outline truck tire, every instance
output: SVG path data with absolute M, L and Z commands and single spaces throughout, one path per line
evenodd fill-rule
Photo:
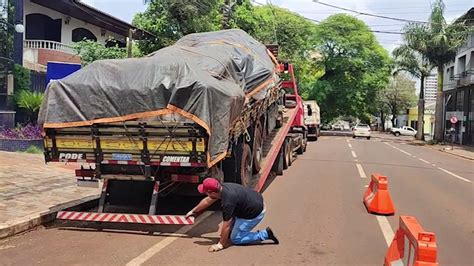
M 241 184 L 245 187 L 247 187 L 252 188 L 253 184 L 252 183 L 253 179 L 252 170 L 252 154 L 251 149 L 249 144 L 243 142 L 241 152 L 237 157 L 236 172 L 237 172 L 237 182 Z
M 303 133 L 303 137 L 301 141 L 300 146 L 297 151 L 297 154 L 303 154 L 306 150 L 307 144 L 307 140 L 306 133 L 307 132 Z
M 253 172 L 254 174 L 258 173 L 261 169 L 261 164 L 263 153 L 263 129 L 262 125 L 260 121 L 257 121 L 254 132 L 253 139 L 253 147 L 252 151 L 253 159 Z
M 284 152 L 283 148 L 281 148 L 274 162 L 272 167 L 272 171 L 276 173 L 276 175 L 282 175 L 283 173 L 284 156 Z
M 290 165 L 291 167 L 292 161 L 292 157 L 293 153 L 292 148 L 292 142 L 287 139 L 285 139 L 284 146 L 284 156 L 283 169 L 285 170 L 289 168 Z
M 398 137 L 399 136 L 402 134 L 399 132 L 395 132 L 394 135 Z

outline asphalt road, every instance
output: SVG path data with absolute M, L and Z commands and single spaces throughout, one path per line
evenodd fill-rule
M 160 226 L 152 229 L 156 233 L 141 232 L 129 227 L 112 229 L 104 227 L 99 231 L 97 225 L 74 224 L 58 222 L 0 242 L 0 265 L 53 264 L 138 265 L 228 264 L 343 265 L 382 265 L 389 241 L 398 227 L 398 215 L 414 215 L 426 230 L 435 232 L 438 246 L 438 259 L 441 265 L 474 265 L 474 195 L 473 190 L 474 162 L 424 147 L 410 145 L 408 141 L 396 141 L 380 138 L 370 140 L 356 139 L 340 136 L 325 136 L 309 145 L 307 152 L 299 157 L 283 175 L 274 178 L 263 193 L 267 207 L 267 214 L 259 229 L 271 226 L 281 241 L 280 245 L 267 244 L 252 246 L 235 246 L 216 253 L 208 253 L 207 249 L 209 245 L 218 241 L 218 227 L 221 217 L 220 211 L 208 211 L 198 219 L 198 223 L 191 227 Z M 389 189 L 395 204 L 396 212 L 394 216 L 376 216 L 368 214 L 362 202 L 362 197 L 373 171 L 389 176 Z M 189 206 L 182 206 L 184 212 Z

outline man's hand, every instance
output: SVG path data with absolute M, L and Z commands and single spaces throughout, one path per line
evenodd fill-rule
M 195 216 L 195 212 L 194 214 L 193 210 L 189 211 L 185 216 L 185 218 L 189 218 L 191 216 Z
M 216 244 L 215 244 L 209 247 L 208 251 L 211 252 L 216 252 L 221 250 L 224 249 L 223 245 L 220 243 Z

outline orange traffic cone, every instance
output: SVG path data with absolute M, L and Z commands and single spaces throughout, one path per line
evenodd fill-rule
M 364 195 L 363 201 L 370 214 L 371 213 L 387 215 L 393 215 L 395 212 L 395 208 L 388 190 L 388 181 L 387 177 L 376 173 L 372 174 L 370 185 Z
M 432 266 L 438 266 L 437 257 L 437 245 L 435 239 L 435 234 L 430 232 L 425 232 L 424 230 L 418 222 L 415 217 L 407 216 L 400 216 L 399 227 L 389 248 L 386 254 L 384 261 L 385 266 L 397 265 Z

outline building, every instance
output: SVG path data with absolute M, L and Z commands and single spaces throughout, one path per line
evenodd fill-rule
M 466 42 L 458 51 L 454 61 L 446 65 L 444 72 L 443 94 L 444 102 L 444 129 L 445 131 L 453 127 L 456 131 L 456 142 L 460 144 L 474 145 L 474 34 L 470 34 Z M 457 21 L 464 20 L 468 26 L 474 26 L 474 8 L 472 8 Z M 459 122 L 451 125 L 450 118 L 455 116 Z
M 22 50 L 20 53 L 23 66 L 31 70 L 31 78 L 32 84 L 30 89 L 34 91 L 44 91 L 46 86 L 47 62 L 81 63 L 81 59 L 76 53 L 73 48 L 74 43 L 85 39 L 99 42 L 107 46 L 114 46 L 125 47 L 129 36 L 136 40 L 146 36 L 151 36 L 151 34 L 135 27 L 110 15 L 83 3 L 79 0 L 9 0 L 19 5 L 24 14 L 16 15 L 16 23 L 21 22 L 25 28 L 23 34 L 18 34 L 23 43 L 14 47 L 15 51 Z M 7 81 L 0 84 L 0 125 L 12 126 L 11 118 L 14 113 L 11 102 L 12 91 L 7 89 Z M 7 70 L 0 74 L 0 81 L 5 81 L 7 76 Z M 1 0 L 2 3 L 7 3 L 8 0 Z M 10 102 L 10 104 L 1 104 L 3 102 Z M 10 17 L 8 21 L 13 21 Z M 2 68 L 0 65 L 0 73 Z
M 436 102 L 437 90 L 437 75 L 435 72 L 434 74 L 432 73 L 431 75 L 425 78 L 425 82 L 424 87 L 425 91 L 424 98 L 426 102 Z
M 432 139 L 434 134 L 435 116 L 435 112 L 436 102 L 431 101 L 425 103 L 424 120 L 424 130 L 425 140 Z M 409 126 L 417 130 L 418 122 L 418 106 L 415 106 L 407 109 L 405 113 L 397 116 L 397 127 L 405 126 Z

